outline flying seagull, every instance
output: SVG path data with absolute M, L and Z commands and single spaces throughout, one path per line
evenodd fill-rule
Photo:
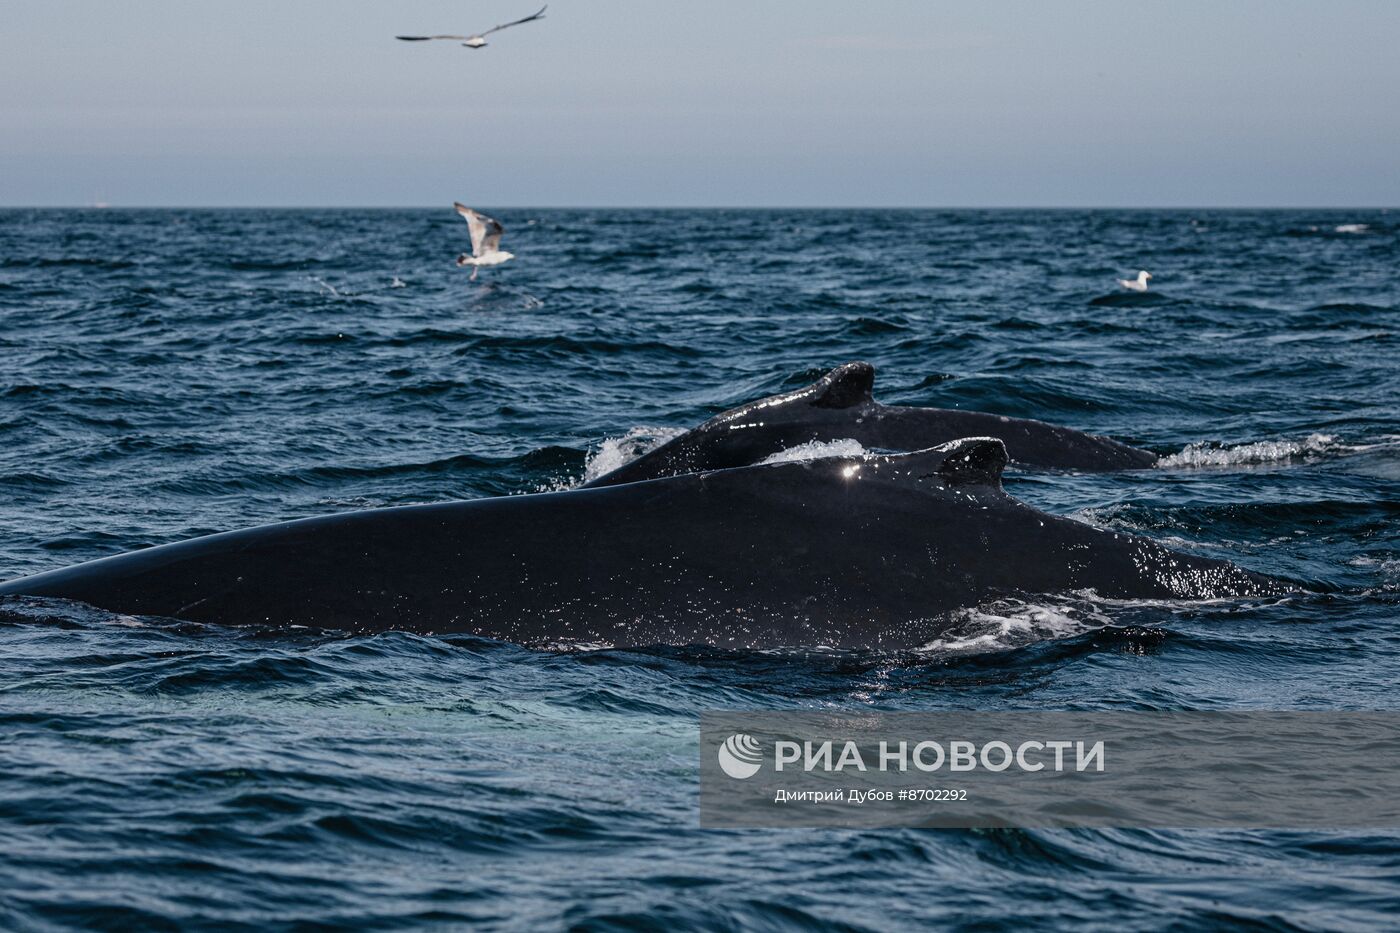
M 466 35 L 396 36 L 397 39 L 405 41 L 454 40 L 461 41 L 464 46 L 475 49 L 487 46 L 485 36 L 507 28 L 544 18 L 547 5 L 534 14 L 518 20 L 496 26 L 479 34 Z
M 1141 292 L 1146 292 L 1148 289 L 1147 281 L 1153 276 L 1150 272 L 1139 270 L 1136 280 L 1117 279 L 1118 284 L 1124 288 L 1134 291 Z
M 469 227 L 472 247 L 472 254 L 462 253 L 457 260 L 457 265 L 461 267 L 470 265 L 474 268 L 469 280 L 475 280 L 480 267 L 498 265 L 514 258 L 514 254 L 499 249 L 499 242 L 504 231 L 502 225 L 493 218 L 477 212 L 459 202 L 454 202 L 455 209 L 466 221 Z

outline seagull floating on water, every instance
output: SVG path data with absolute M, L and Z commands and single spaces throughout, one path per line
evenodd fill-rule
M 460 41 L 466 47 L 477 49 L 487 45 L 485 36 L 507 28 L 544 18 L 547 5 L 536 13 L 521 19 L 494 27 L 479 34 L 465 35 L 395 36 L 398 40 L 407 41 L 454 40 Z
M 1139 292 L 1146 292 L 1148 289 L 1148 280 L 1153 276 L 1149 272 L 1139 270 L 1136 280 L 1117 279 L 1118 284 L 1124 288 Z
M 472 246 L 472 254 L 462 253 L 457 260 L 458 267 L 471 265 L 474 269 L 469 280 L 475 280 L 480 267 L 498 265 L 514 258 L 514 254 L 499 249 L 499 243 L 504 230 L 499 222 L 458 202 L 454 202 L 455 210 L 468 222 Z

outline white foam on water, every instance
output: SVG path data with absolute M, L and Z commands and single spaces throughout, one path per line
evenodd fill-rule
M 1381 562 L 1378 569 L 1381 578 L 1388 589 L 1394 589 L 1400 585 L 1400 559 L 1389 559 Z
M 1088 593 L 1076 598 L 1047 598 L 1043 601 L 1032 602 L 1016 599 L 1003 599 L 978 607 L 954 611 L 951 616 L 953 623 L 945 634 L 918 649 L 920 653 L 963 654 L 1009 649 L 1034 642 L 1071 637 L 1112 624 L 1112 619 L 1102 611 L 1099 602 Z
M 1380 590 L 1385 592 L 1393 591 L 1400 586 L 1400 558 L 1380 558 L 1365 556 L 1358 556 L 1348 561 L 1349 565 L 1366 568 L 1372 571 L 1380 581 Z
M 1216 447 L 1206 443 L 1190 444 L 1178 453 L 1161 458 L 1156 465 L 1160 468 L 1224 467 L 1286 462 L 1350 449 L 1338 443 L 1334 436 L 1319 433 L 1300 440 L 1280 440 L 1253 442 L 1227 447 Z
M 580 484 L 590 482 L 621 467 L 667 442 L 685 433 L 684 429 L 676 428 L 639 426 L 631 429 L 621 437 L 605 438 L 595 451 L 590 452 Z
M 827 458 L 863 456 L 868 452 L 857 440 L 846 438 L 827 442 L 813 441 L 785 449 L 769 456 L 759 463 L 763 464 L 771 464 Z
M 616 647 L 613 643 L 601 641 L 590 641 L 579 639 L 562 639 L 560 640 L 531 645 L 535 649 L 548 652 L 567 653 L 582 653 L 598 651 L 611 650 Z
M 1112 599 L 1099 596 L 1091 589 L 1070 594 L 1036 597 L 1034 601 L 1011 598 L 1001 599 L 973 608 L 957 610 L 949 615 L 952 623 L 944 634 L 917 649 L 917 653 L 944 656 L 951 654 L 974 654 L 1014 649 L 1038 642 L 1071 638 L 1090 632 L 1126 624 L 1154 626 L 1157 618 L 1186 609 L 1198 610 L 1204 606 L 1236 605 L 1246 608 L 1257 608 L 1286 603 L 1296 594 L 1243 599 L 1237 596 L 1170 599 Z M 1123 612 L 1150 613 L 1150 618 L 1124 619 Z
M 1356 234 L 1367 233 L 1370 229 L 1370 225 L 1365 223 L 1349 223 L 1335 226 L 1333 232 L 1347 234 Z
M 1100 530 L 1115 531 L 1121 531 L 1125 529 L 1140 530 L 1136 524 L 1120 519 L 1118 513 L 1123 509 L 1119 506 L 1112 505 L 1099 507 L 1086 507 L 1069 512 L 1064 516 L 1070 519 L 1084 523 Z
M 336 287 L 316 276 L 308 276 L 308 279 L 322 289 L 325 293 L 335 297 L 341 297 L 342 293 Z

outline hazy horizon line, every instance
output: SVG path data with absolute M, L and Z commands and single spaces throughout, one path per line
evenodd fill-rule
M 484 204 L 482 209 L 505 211 L 551 210 L 741 211 L 827 211 L 831 210 L 876 211 L 1082 211 L 1102 210 L 1123 211 L 1376 211 L 1381 212 L 1400 211 L 1400 205 L 1331 204 L 1301 205 L 1198 204 L 1190 205 L 887 205 L 810 204 L 790 205 L 655 205 L 617 204 L 574 205 Z M 0 210 L 329 210 L 364 211 L 441 210 L 452 206 L 444 202 L 440 204 L 368 205 L 306 204 L 195 204 L 175 205 L 94 203 L 76 204 L 0 204 Z

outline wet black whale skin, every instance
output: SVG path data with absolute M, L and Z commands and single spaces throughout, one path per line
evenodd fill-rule
M 1093 590 L 1109 598 L 1207 598 L 1279 592 L 1285 584 L 1223 562 L 1172 551 L 1150 540 L 1103 530 L 1036 510 L 1004 493 L 999 482 L 1006 449 L 996 439 L 965 439 L 926 451 L 881 457 L 835 458 L 747 467 L 592 489 L 353 512 L 234 531 L 107 558 L 0 584 L 0 594 L 76 599 L 111 611 L 223 624 L 297 624 L 362 632 L 466 633 L 528 644 L 703 644 L 747 648 L 806 645 L 900 649 L 926 644 L 948 629 L 949 611 L 1008 594 Z
M 1070 471 L 1095 472 L 1148 468 L 1156 464 L 1157 455 L 1107 438 L 1030 419 L 1012 418 L 983 412 L 884 405 L 873 399 L 874 368 L 866 362 L 851 362 L 836 368 L 809 387 L 751 402 L 725 412 L 635 460 L 587 484 L 594 487 L 755 464 L 780 451 L 807 443 L 854 439 L 866 448 L 894 451 L 921 450 L 964 437 L 994 437 L 1003 441 L 1013 464 L 1024 467 Z

